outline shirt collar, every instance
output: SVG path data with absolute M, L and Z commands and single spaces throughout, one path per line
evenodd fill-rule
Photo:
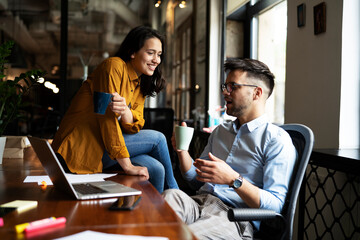
M 254 131 L 255 129 L 264 124 L 269 122 L 269 120 L 267 116 L 267 114 L 264 114 L 259 117 L 253 120 L 242 125 L 239 129 L 245 128 L 250 132 Z M 233 128 L 236 133 L 237 131 L 238 119 L 237 119 L 233 121 Z
M 131 63 L 129 61 L 127 62 L 126 63 L 128 71 L 129 77 L 129 78 L 131 81 L 136 80 L 140 79 L 139 78 Z

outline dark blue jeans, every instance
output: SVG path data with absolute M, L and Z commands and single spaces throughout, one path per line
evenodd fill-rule
M 162 193 L 164 189 L 177 189 L 179 188 L 174 176 L 166 139 L 162 133 L 154 130 L 142 130 L 138 133 L 134 134 L 123 134 L 126 146 L 130 155 L 130 159 L 133 165 L 142 166 L 147 167 L 149 174 L 149 180 L 158 191 Z M 110 158 L 106 151 L 102 159 L 103 165 L 103 170 L 112 168 L 116 165 L 120 166 L 117 161 Z

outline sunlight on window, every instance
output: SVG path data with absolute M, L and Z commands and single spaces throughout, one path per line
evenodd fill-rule
M 275 87 L 272 95 L 267 102 L 267 108 L 266 110 L 272 122 L 279 124 L 284 124 L 284 110 L 285 88 L 286 47 L 287 25 L 287 2 L 283 1 L 272 8 L 263 13 L 258 16 L 258 59 L 268 65 L 268 66 L 275 76 Z

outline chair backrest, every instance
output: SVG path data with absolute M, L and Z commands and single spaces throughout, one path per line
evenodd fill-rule
M 286 223 L 286 227 L 285 231 L 283 235 L 283 239 L 292 239 L 293 231 L 293 226 L 296 207 L 297 201 L 299 194 L 301 186 L 314 144 L 314 137 L 313 133 L 311 129 L 304 125 L 298 124 L 285 124 L 279 127 L 281 127 L 288 132 L 298 153 L 298 157 L 290 182 L 288 193 L 282 213 L 285 219 Z
M 161 132 L 165 135 L 167 139 L 171 137 L 173 133 L 174 119 L 174 110 L 171 108 L 144 108 L 144 115 L 145 123 L 143 128 L 146 129 L 151 129 L 156 130 Z
M 194 133 L 192 140 L 189 147 L 189 152 L 190 156 L 194 159 L 199 158 L 204 149 L 208 142 L 208 139 L 210 135 L 210 133 L 205 132 L 197 130 L 195 130 Z
M 173 149 L 171 143 L 171 138 L 173 133 L 174 121 L 174 110 L 171 108 L 144 108 L 144 115 L 145 123 L 143 129 L 149 129 L 156 130 L 163 133 L 165 136 L 167 140 L 170 156 L 173 161 L 174 156 Z

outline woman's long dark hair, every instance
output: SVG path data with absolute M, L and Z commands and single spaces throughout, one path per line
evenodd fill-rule
M 114 56 L 120 57 L 123 61 L 127 62 L 131 60 L 131 54 L 135 53 L 141 49 L 144 45 L 146 40 L 153 38 L 157 38 L 161 41 L 162 45 L 161 63 L 157 66 L 152 77 L 144 74 L 141 76 L 141 80 L 140 89 L 144 96 L 154 96 L 158 93 L 164 88 L 166 84 L 165 80 L 162 75 L 161 67 L 165 54 L 165 43 L 164 36 L 157 31 L 149 27 L 145 26 L 139 26 L 134 28 L 129 32 L 120 46 L 118 51 Z

